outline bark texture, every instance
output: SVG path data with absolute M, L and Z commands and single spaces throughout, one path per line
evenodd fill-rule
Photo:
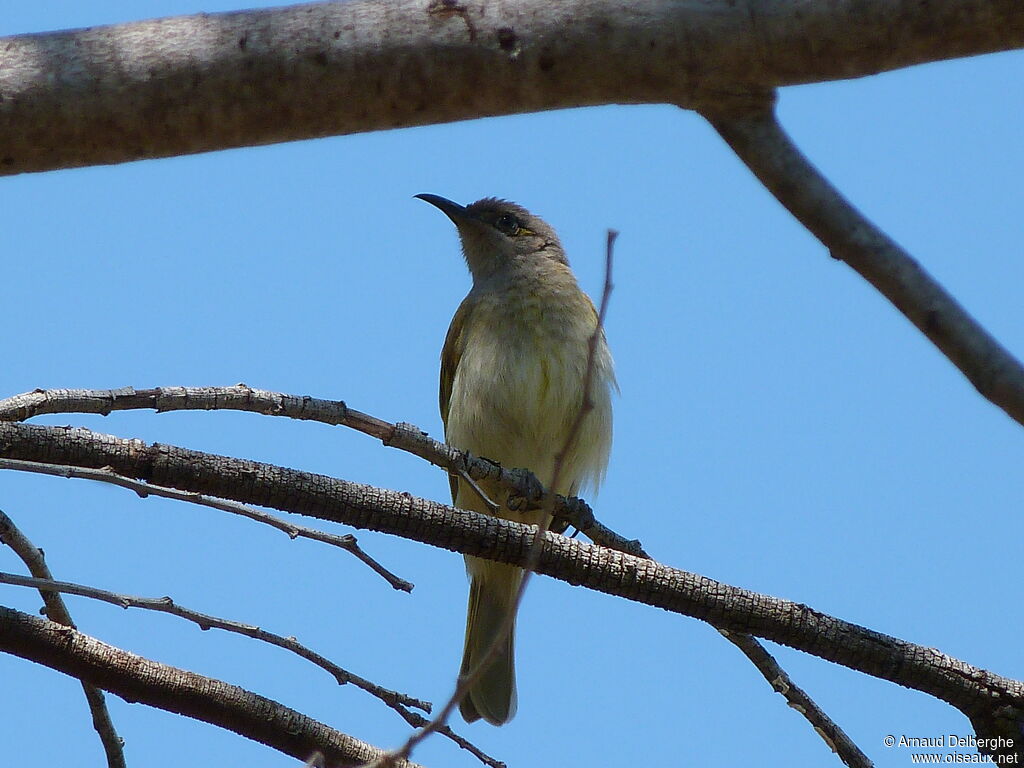
M 303 761 L 319 750 L 328 766 L 356 766 L 380 757 L 381 750 L 329 727 L 301 713 L 234 685 L 144 658 L 102 642 L 68 627 L 0 606 L 0 650 L 31 660 L 117 694 L 129 702 L 140 702 L 226 728 Z M 397 759 L 395 768 L 416 768 L 415 764 Z
M 645 0 L 582 0 L 554 3 L 538 0 L 507 2 L 438 0 L 356 0 L 217 14 L 206 14 L 0 39 L 0 173 L 9 174 L 185 154 L 235 147 L 542 110 L 614 103 L 672 103 L 687 107 L 762 93 L 778 86 L 862 76 L 918 63 L 1024 47 L 1024 5 L 1018 0 L 838 0 L 826 3 L 803 0 Z

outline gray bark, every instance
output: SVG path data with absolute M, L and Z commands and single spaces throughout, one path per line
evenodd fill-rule
M 0 39 L 0 173 L 10 174 L 200 152 L 250 145 L 534 111 L 614 103 L 673 103 L 690 109 L 757 94 L 779 86 L 861 76 L 921 63 L 1024 46 L 1024 5 L 1018 0 L 841 0 L 826 3 L 803 0 L 687 0 L 604 0 L 491 2 L 447 0 L 366 0 L 182 17 Z

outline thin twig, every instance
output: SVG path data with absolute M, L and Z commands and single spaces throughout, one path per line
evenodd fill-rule
M 434 731 L 440 735 L 447 737 L 461 748 L 471 753 L 479 760 L 492 768 L 507 768 L 505 763 L 490 756 L 451 729 L 449 725 L 445 724 L 437 727 Z M 424 728 L 431 722 L 417 712 L 408 712 L 407 722 L 414 728 Z M 393 756 L 388 753 L 381 760 L 392 760 Z
M 453 474 L 500 485 L 536 507 L 551 502 L 554 517 L 567 521 L 597 543 L 616 541 L 615 548 L 637 556 L 646 556 L 640 542 L 619 536 L 595 521 L 592 511 L 583 499 L 552 494 L 553 500 L 546 499 L 543 487 L 530 472 L 520 469 L 508 469 L 495 462 L 457 449 L 434 439 L 413 424 L 388 422 L 349 407 L 344 402 L 266 391 L 239 384 L 227 387 L 168 387 L 140 390 L 129 387 L 112 390 L 61 389 L 26 392 L 0 401 L 0 421 L 22 421 L 45 414 L 88 413 L 107 415 L 114 411 L 152 409 L 162 412 L 181 410 L 236 410 L 347 427 L 379 439 L 385 445 L 409 452 Z
M 472 479 L 466 471 L 460 468 L 458 471 L 458 476 L 467 483 L 467 484 L 478 496 L 483 503 L 491 510 L 492 514 L 496 515 L 500 509 L 500 505 L 490 499 L 476 481 Z
M 838 259 L 843 260 L 890 300 L 968 379 L 982 395 L 1024 425 L 1024 366 L 973 318 L 917 261 L 855 208 L 799 150 L 777 120 L 771 99 L 757 106 L 733 109 L 726 105 L 704 115 L 731 148 L 766 187 Z
M 552 489 L 559 486 L 557 482 L 564 467 L 565 457 L 576 438 L 588 413 L 593 410 L 594 406 L 591 392 L 597 345 L 604 333 L 604 324 L 611 293 L 613 289 L 612 275 L 614 244 L 619 234 L 616 230 L 608 229 L 606 243 L 605 278 L 598 314 L 596 327 L 588 342 L 588 353 L 583 385 L 583 398 L 565 441 L 560 450 L 555 456 L 551 485 Z
M 307 538 L 341 548 L 355 556 L 380 575 L 397 590 L 410 592 L 414 585 L 390 572 L 359 547 L 356 537 L 351 534 L 337 535 L 299 525 L 246 505 L 215 497 L 173 489 L 140 481 L 120 475 L 109 468 L 93 469 L 6 459 L 0 459 L 0 468 L 69 478 L 84 479 L 113 484 L 131 490 L 142 498 L 152 495 L 202 505 L 245 517 L 281 530 L 291 538 Z
M 820 707 L 803 689 L 796 685 L 760 641 L 748 634 L 719 629 L 720 633 L 737 647 L 754 665 L 775 690 L 785 698 L 789 706 L 804 716 L 830 749 L 850 768 L 872 768 L 873 763 L 852 740 Z
M 118 734 L 110 716 L 103 691 L 90 683 L 80 680 L 92 717 L 93 725 L 99 736 L 105 752 L 108 768 L 127 768 L 123 751 L 124 741 Z M 52 574 L 44 559 L 43 551 L 32 543 L 7 514 L 0 510 L 0 542 L 6 543 L 23 561 L 31 574 L 38 579 L 52 581 Z M 41 589 L 40 593 L 45 605 L 45 613 L 50 620 L 71 628 L 77 628 L 64 602 L 57 592 Z
M 176 604 L 170 597 L 148 598 L 117 593 L 85 585 L 49 579 L 33 578 L 0 572 L 0 583 L 81 596 L 116 605 L 126 609 L 131 607 L 170 614 L 194 623 L 203 630 L 214 628 L 249 637 L 287 650 L 307 660 L 331 674 L 341 686 L 350 683 L 374 696 L 393 709 L 403 706 L 415 707 L 429 713 L 431 709 L 430 703 L 384 688 L 346 670 L 290 637 L 284 637 L 255 626 L 202 613 Z

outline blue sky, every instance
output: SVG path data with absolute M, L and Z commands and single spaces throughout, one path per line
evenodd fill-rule
M 5 244 L 1 397 L 37 388 L 249 384 L 260 388 L 339 399 L 384 419 L 409 421 L 440 437 L 436 399 L 438 355 L 449 319 L 470 283 L 449 221 L 412 195 L 430 191 L 465 203 L 492 194 L 520 202 L 555 225 L 585 289 L 600 292 L 605 229 L 620 229 L 607 331 L 621 386 L 611 467 L 594 507 L 599 517 L 668 564 L 791 600 L 956 656 L 1005 676 L 1024 678 L 1017 597 L 1021 548 L 1023 429 L 990 404 L 891 306 L 846 266 L 833 260 L 753 178 L 700 117 L 667 106 L 597 108 L 466 122 L 0 180 L 0 212 Z M 449 693 L 461 652 L 466 586 L 460 556 L 366 531 L 359 539 L 370 552 L 417 586 L 411 595 L 394 592 L 350 556 L 213 511 L 77 481 L 1 473 L 0 505 L 45 552 L 56 577 L 134 594 L 165 595 L 191 607 L 292 635 L 362 676 L 438 703 Z M 452 724 L 509 766 L 671 764 L 840 765 L 730 644 L 702 623 L 538 577 L 527 596 L 518 627 L 520 714 L 506 728 Z M 930 65 L 860 80 L 787 89 L 780 96 L 780 117 L 806 153 L 852 201 L 907 249 L 1013 352 L 1024 355 L 1021 100 L 1006 84 L 1024 81 L 1024 54 L 1010 53 Z M 80 629 L 123 648 L 248 687 L 381 747 L 400 744 L 407 726 L 385 706 L 282 651 L 175 620 L 69 598 Z M 271 462 L 447 500 L 447 478 L 422 462 L 342 429 L 238 413 L 139 413 L 38 419 Z M 941 701 L 778 647 L 778 660 L 880 766 L 910 765 L 909 751 L 883 747 L 884 735 L 968 734 L 967 720 Z M 75 681 L 18 659 L 1 657 L 0 737 L 8 758 L 37 756 L 45 739 L 59 739 L 62 766 L 97 766 L 103 756 Z M 235 764 L 263 768 L 293 761 L 224 731 L 110 697 L 130 765 Z M 0 33 L 12 34 L 234 7 L 225 3 L 149 2 L 40 3 L 5 0 Z M 478 764 L 442 738 L 433 738 L 414 757 L 432 767 Z M 7 587 L 0 602 L 34 612 L 40 601 L 25 589 Z M 21 571 L 11 552 L 0 549 L 0 569 Z

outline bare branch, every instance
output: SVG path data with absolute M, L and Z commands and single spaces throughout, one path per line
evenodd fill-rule
M 345 402 L 271 392 L 240 384 L 227 387 L 168 387 L 139 390 L 129 387 L 111 390 L 66 389 L 36 390 L 0 400 L 0 420 L 23 421 L 39 415 L 62 413 L 90 413 L 107 415 L 113 411 L 151 409 L 161 412 L 184 410 L 236 410 L 349 427 L 380 440 L 385 445 L 409 452 L 453 474 L 500 484 L 516 496 L 534 504 L 546 503 L 543 487 L 530 472 L 520 469 L 506 469 L 496 462 L 461 451 L 431 438 L 413 424 L 388 422 L 349 407 Z M 642 557 L 647 556 L 639 541 L 626 539 L 595 520 L 591 509 L 583 499 L 554 495 L 554 516 L 570 523 L 594 541 Z
M 489 498 L 479 485 L 468 473 L 460 469 L 456 471 L 460 478 L 465 481 L 470 488 L 474 491 L 482 502 L 490 509 L 492 514 L 497 514 L 500 508 L 498 504 Z
M 535 534 L 535 528 L 399 493 L 263 463 L 229 458 L 176 447 L 96 434 L 84 429 L 0 423 L 0 457 L 97 467 L 111 466 L 120 474 L 194 492 L 205 493 L 394 534 L 450 550 L 520 566 L 525 565 Z M 657 563 L 547 532 L 536 571 L 575 584 L 704 620 L 719 628 L 759 636 L 860 671 L 936 696 L 978 720 L 996 706 L 1014 706 L 1024 712 L 1024 684 L 973 666 L 932 649 L 878 633 L 786 600 L 750 592 Z
M 376 697 L 388 706 L 405 716 L 404 707 L 409 706 L 429 712 L 431 708 L 430 704 L 401 693 L 384 688 L 348 671 L 290 637 L 284 637 L 255 626 L 205 614 L 176 604 L 171 597 L 149 598 L 116 593 L 85 585 L 48 579 L 24 577 L 0 571 L 0 583 L 33 588 L 81 596 L 109 603 L 126 609 L 131 607 L 165 613 L 193 622 L 203 630 L 218 629 L 252 638 L 287 650 L 323 669 L 333 676 L 339 685 L 352 684 Z
M 821 4 L 794 0 L 675 2 L 671 0 L 579 0 L 558 3 L 530 0 L 502 4 L 363 0 L 181 17 L 3 39 L 4 66 L 0 71 L 0 174 L 125 161 L 489 116 L 612 103 L 672 103 L 692 109 L 730 95 L 761 92 L 783 85 L 857 77 L 931 61 L 1016 48 L 1024 45 L 1024 13 L 1018 0 L 839 0 Z
M 757 639 L 746 633 L 738 633 L 719 629 L 720 633 L 737 647 L 754 665 L 775 691 L 783 696 L 789 705 L 807 719 L 829 748 L 850 768 L 871 768 L 872 762 L 839 726 L 835 723 L 805 691 L 795 684 L 774 658 Z
M 832 256 L 847 263 L 892 302 L 973 384 L 978 392 L 1024 426 L 1024 368 L 1012 354 L 995 340 L 921 265 L 847 201 L 801 153 L 779 123 L 770 104 L 763 107 L 704 112 L 706 117 L 748 167 L 784 206 L 828 248 Z
M 0 459 L 0 469 L 9 469 L 69 478 L 86 479 L 113 484 L 133 491 L 142 498 L 152 495 L 206 506 L 242 516 L 273 527 L 285 533 L 291 538 L 306 538 L 335 546 L 351 553 L 380 575 L 397 590 L 411 592 L 414 585 L 389 571 L 359 547 L 356 537 L 350 534 L 337 535 L 299 525 L 245 505 L 200 494 L 184 492 L 139 481 L 119 475 L 107 468 L 97 469 L 79 468 L 60 465 Z
M 507 768 L 505 763 L 490 756 L 451 729 L 447 724 L 440 724 L 432 731 L 448 738 L 463 749 L 469 752 L 484 764 L 494 768 Z M 408 712 L 407 722 L 414 728 L 424 728 L 432 722 L 416 712 Z M 390 751 L 382 758 L 377 759 L 382 760 L 388 765 L 395 765 L 394 761 L 397 756 L 394 751 Z
M 110 716 L 103 692 L 95 686 L 83 680 L 81 684 L 92 716 L 92 721 L 102 743 L 109 768 L 127 768 L 123 751 L 123 740 L 118 734 Z M 0 541 L 8 545 L 23 561 L 31 574 L 39 580 L 52 581 L 53 577 L 44 559 L 43 551 L 31 542 L 7 514 L 0 510 Z M 50 620 L 73 629 L 75 625 L 63 600 L 57 592 L 40 589 L 40 594 L 44 602 L 46 614 Z
M 38 663 L 92 684 L 132 702 L 139 702 L 227 729 L 303 761 L 319 749 L 325 760 L 325 765 L 338 767 L 359 765 L 381 754 L 381 750 L 267 698 L 222 681 L 151 660 L 109 645 L 71 628 L 5 607 L 0 606 L 0 650 Z M 417 768 L 416 764 L 401 761 L 402 768 Z

